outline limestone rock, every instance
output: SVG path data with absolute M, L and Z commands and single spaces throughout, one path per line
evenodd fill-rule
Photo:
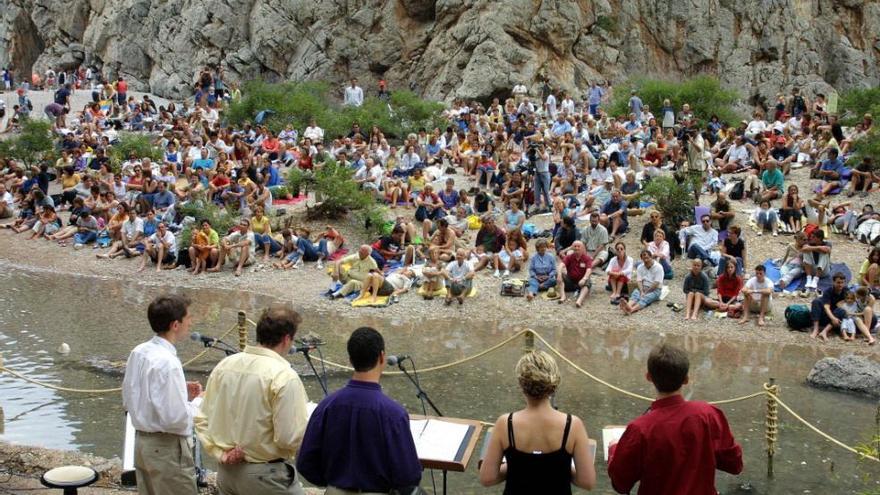
M 108 76 L 126 75 L 133 90 L 147 90 L 169 98 L 189 95 L 197 73 L 205 65 L 222 65 L 229 83 L 252 78 L 272 80 L 328 79 L 342 84 L 351 77 L 358 77 L 368 93 L 375 92 L 375 81 L 385 78 L 390 88 L 413 87 L 428 98 L 445 99 L 456 97 L 481 98 L 507 95 L 514 83 L 524 82 L 534 94 L 545 76 L 553 86 L 581 94 L 589 81 L 601 78 L 617 83 L 635 76 L 678 78 L 704 73 L 718 77 L 725 86 L 737 88 L 746 100 L 772 100 L 776 93 L 797 85 L 813 91 L 880 85 L 880 0 L 735 0 L 672 2 L 665 0 L 503 0 L 182 0 L 173 2 L 142 0 L 7 0 L 0 14 L 0 65 L 12 65 L 17 78 L 50 68 L 71 68 L 83 63 L 95 64 Z
M 880 364 L 867 358 L 849 355 L 841 358 L 823 358 L 814 365 L 807 378 L 807 382 L 815 387 L 835 389 L 873 397 L 880 397 Z

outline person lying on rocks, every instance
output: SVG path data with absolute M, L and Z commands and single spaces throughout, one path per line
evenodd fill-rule
M 403 268 L 384 276 L 381 271 L 375 270 L 369 273 L 363 285 L 363 288 L 358 299 L 369 299 L 371 303 L 375 304 L 379 297 L 387 296 L 394 297 L 407 292 L 412 286 L 415 280 L 415 274 L 411 268 Z

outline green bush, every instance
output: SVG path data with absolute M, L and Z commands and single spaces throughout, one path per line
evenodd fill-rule
M 55 158 L 55 150 L 52 135 L 52 125 L 50 121 L 39 119 L 23 119 L 21 126 L 21 132 L 17 135 L 0 143 L 0 158 L 10 158 L 19 162 L 29 168 L 42 162 L 52 162 Z
M 719 119 L 735 127 L 742 117 L 733 107 L 740 97 L 737 91 L 724 89 L 716 78 L 708 76 L 698 76 L 682 82 L 652 79 L 635 79 L 617 86 L 609 113 L 611 116 L 628 115 L 628 103 L 631 96 L 631 90 L 635 89 L 644 104 L 648 105 L 659 123 L 662 118 L 661 110 L 664 99 L 669 99 L 677 115 L 683 104 L 688 103 L 697 118 L 703 124 L 708 121 L 713 114 L 718 115 Z
M 694 197 L 687 184 L 677 182 L 675 178 L 670 176 L 659 176 L 651 179 L 645 186 L 643 190 L 643 197 L 653 202 L 656 209 L 660 211 L 668 225 L 678 225 L 681 221 L 693 217 Z
M 338 218 L 348 213 L 370 208 L 376 202 L 371 194 L 362 190 L 359 185 L 353 178 L 353 171 L 349 168 L 339 164 L 334 161 L 329 161 L 322 167 L 316 170 L 314 174 L 314 188 L 317 204 L 310 211 L 311 217 Z
M 236 225 L 237 217 L 234 213 L 226 208 L 222 208 L 211 202 L 206 204 L 199 201 L 195 201 L 178 207 L 178 211 L 182 217 L 192 217 L 196 219 L 195 223 L 188 225 L 182 229 L 179 239 L 179 243 L 180 249 L 186 249 L 190 246 L 192 235 L 192 228 L 199 228 L 203 220 L 208 220 L 211 224 L 213 229 L 222 237 L 229 231 L 229 229 Z
M 162 163 L 164 156 L 163 150 L 159 147 L 153 144 L 149 136 L 141 134 L 131 133 L 126 132 L 119 135 L 118 142 L 110 147 L 109 154 L 112 169 L 115 173 L 119 171 L 123 162 L 127 160 L 132 154 L 139 158 L 149 158 L 155 163 Z
M 292 82 L 272 84 L 261 81 L 251 81 L 245 84 L 242 100 L 229 104 L 224 113 L 225 119 L 233 125 L 240 125 L 246 122 L 253 122 L 259 112 L 266 110 L 270 111 L 263 123 L 277 133 L 290 123 L 302 132 L 312 117 L 325 131 L 325 137 L 331 139 L 348 133 L 353 122 L 358 122 L 367 133 L 372 125 L 378 126 L 388 138 L 399 139 L 421 127 L 430 128 L 443 125 L 441 116 L 442 104 L 421 99 L 409 91 L 395 91 L 389 103 L 372 97 L 367 97 L 361 107 L 340 106 L 330 94 L 330 85 L 323 82 Z
M 869 89 L 856 89 L 847 91 L 840 95 L 838 106 L 838 112 L 840 115 L 842 124 L 850 126 L 861 121 L 865 113 L 870 113 L 875 116 L 880 116 L 880 88 L 871 88 Z

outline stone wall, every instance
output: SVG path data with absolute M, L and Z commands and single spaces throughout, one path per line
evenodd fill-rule
M 12 63 L 19 73 L 95 62 L 109 75 L 124 74 L 136 88 L 165 96 L 185 96 L 199 68 L 220 61 L 231 80 L 261 77 L 270 80 L 324 79 L 341 82 L 355 75 L 369 91 L 380 77 L 387 79 L 391 88 L 411 86 L 425 96 L 441 99 L 505 95 L 515 83 L 524 82 L 534 88 L 543 75 L 554 85 L 573 90 L 598 77 L 618 81 L 635 76 L 680 78 L 699 73 L 712 74 L 747 97 L 760 95 L 771 100 L 777 91 L 796 85 L 813 92 L 880 84 L 880 0 L 411 0 L 8 0 L 0 16 L 0 65 Z

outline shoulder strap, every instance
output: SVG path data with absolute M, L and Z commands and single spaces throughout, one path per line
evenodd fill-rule
M 509 444 L 510 448 L 515 448 L 515 444 L 512 421 L 513 413 L 511 412 L 508 416 L 508 436 Z
M 566 446 L 570 430 L 571 422 L 571 414 L 567 414 L 566 422 L 564 430 L 564 434 L 563 436 L 561 449 L 564 450 Z

